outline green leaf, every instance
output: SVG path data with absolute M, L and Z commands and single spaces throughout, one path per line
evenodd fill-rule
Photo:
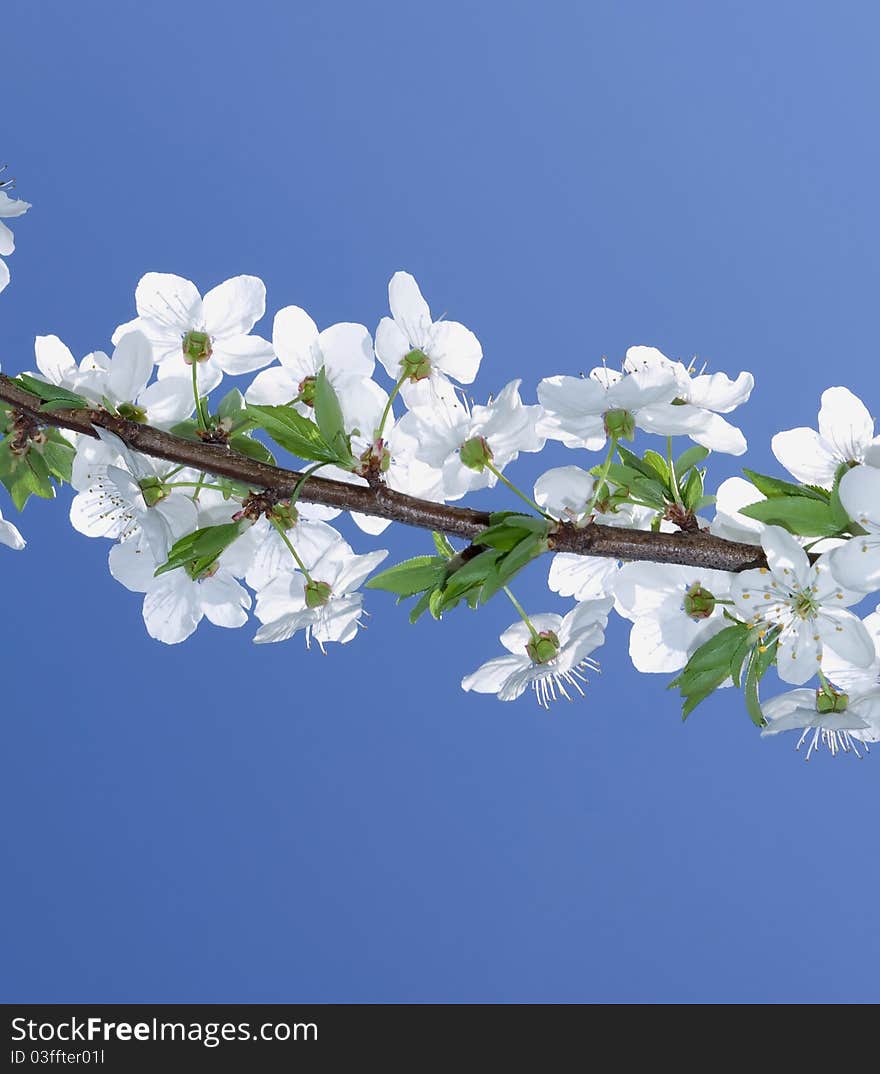
M 455 550 L 446 536 L 442 533 L 437 531 L 433 531 L 432 535 L 438 554 L 448 559 L 452 558 L 456 554 Z
M 681 456 L 675 461 L 674 465 L 676 477 L 680 481 L 689 469 L 698 465 L 707 458 L 710 453 L 710 450 L 700 445 L 694 445 L 683 452 Z
M 77 450 L 55 429 L 51 429 L 44 432 L 46 439 L 44 443 L 36 448 L 42 455 L 51 475 L 59 481 L 70 483 L 71 478 L 73 461 Z
M 40 410 L 65 409 L 84 409 L 92 405 L 88 400 L 74 393 L 55 385 L 49 384 L 27 374 L 20 374 L 16 379 L 17 383 L 27 391 L 43 400 Z
M 340 459 L 337 451 L 327 443 L 317 425 L 300 415 L 292 407 L 278 406 L 265 406 L 247 405 L 247 413 L 257 426 L 263 429 L 280 446 L 301 459 L 330 463 L 339 463 Z
M 13 453 L 7 439 L 0 443 L 0 481 L 7 489 L 17 509 L 21 512 L 31 495 L 49 499 L 55 497 L 55 490 L 52 482 L 48 465 L 42 455 L 32 446 L 23 454 Z
M 243 521 L 201 528 L 179 539 L 172 547 L 167 561 L 155 570 L 156 577 L 172 570 L 183 567 L 206 569 L 243 531 L 248 524 Z
M 766 635 L 761 644 L 755 646 L 752 652 L 748 667 L 744 689 L 744 698 L 747 710 L 752 721 L 758 727 L 766 726 L 766 719 L 763 714 L 759 696 L 759 684 L 764 675 L 776 657 L 778 638 L 778 632 L 773 635 Z
M 221 419 L 225 419 L 233 421 L 245 410 L 245 401 L 241 392 L 237 389 L 233 389 L 226 394 L 217 407 L 216 416 Z
M 249 436 L 244 434 L 230 436 L 228 443 L 230 448 L 248 457 L 270 465 L 275 465 L 275 459 L 273 455 L 265 445 Z
M 409 615 L 409 620 L 411 624 L 415 624 L 428 608 L 434 591 L 426 591 L 412 608 Z
M 530 534 L 539 534 L 545 538 L 549 530 L 549 521 L 533 516 L 507 512 L 502 520 L 491 525 L 476 536 L 473 543 L 497 548 L 505 551 L 509 550 L 519 543 L 524 537 Z M 489 517 L 494 519 L 495 515 Z
M 744 467 L 743 472 L 761 493 L 768 498 L 796 496 L 828 502 L 829 492 L 813 487 L 795 484 L 755 472 Z
M 618 441 L 617 450 L 620 458 L 623 464 L 630 468 L 639 472 L 645 477 L 655 479 L 657 475 L 656 470 L 637 456 L 636 454 L 625 448 Z
M 655 451 L 649 449 L 645 451 L 644 461 L 655 473 L 660 479 L 664 487 L 671 488 L 671 477 L 667 461 Z
M 479 596 L 479 603 L 484 604 L 504 586 L 532 560 L 544 552 L 547 547 L 546 539 L 539 534 L 532 534 L 521 541 L 508 553 L 497 560 L 482 586 Z
M 694 652 L 685 667 L 669 686 L 677 686 L 683 699 L 682 718 L 686 719 L 695 708 L 730 676 L 744 639 L 749 633 L 749 628 L 743 623 L 735 623 L 716 634 Z
M 336 452 L 338 457 L 353 462 L 349 442 L 345 430 L 344 417 L 335 391 L 327 377 L 323 366 L 316 376 L 314 407 L 317 424 L 324 439 Z
M 784 496 L 780 495 L 739 509 L 743 515 L 768 524 L 780 525 L 793 534 L 804 536 L 832 536 L 839 532 L 840 527 L 835 521 L 835 517 L 829 502 L 800 495 Z
M 199 427 L 198 423 L 194 420 L 188 419 L 188 420 L 178 423 L 171 427 L 170 432 L 174 435 L 189 440 L 198 440 L 197 431 Z
M 697 469 L 691 469 L 681 489 L 681 493 L 684 504 L 687 509 L 692 511 L 696 511 L 696 506 L 702 498 L 703 494 L 703 473 Z
M 503 553 L 498 549 L 490 547 L 466 562 L 449 576 L 443 588 L 444 601 L 458 598 L 471 587 L 482 585 L 498 560 Z
M 405 597 L 431 589 L 443 580 L 447 566 L 446 558 L 423 555 L 406 560 L 374 576 L 365 583 L 365 588 L 383 590 Z

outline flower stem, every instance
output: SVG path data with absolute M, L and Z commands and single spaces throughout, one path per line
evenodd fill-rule
M 683 507 L 683 503 L 678 486 L 678 480 L 673 459 L 672 444 L 672 436 L 667 436 L 667 460 L 669 469 L 671 485 L 676 504 Z
M 208 424 L 204 412 L 201 398 L 199 393 L 197 372 L 198 368 L 198 363 L 194 362 L 191 367 L 192 371 L 192 383 L 198 424 L 201 429 L 208 430 Z
M 377 440 L 382 437 L 385 425 L 390 414 L 393 402 L 399 393 L 403 383 L 410 374 L 405 370 L 395 384 L 390 394 L 386 404 L 378 427 L 375 436 Z
M 551 519 L 551 516 L 546 513 L 534 500 L 529 497 L 518 488 L 496 467 L 490 461 L 486 461 L 484 465 L 491 472 L 506 486 L 540 515 L 545 518 Z
M 596 480 L 593 493 L 584 514 L 589 517 L 594 511 L 600 492 L 605 484 L 617 445 L 617 438 L 611 437 L 607 455 L 599 475 Z
M 305 482 L 321 468 L 331 464 L 327 462 L 319 462 L 306 469 L 295 486 L 290 498 L 290 506 L 294 508 L 299 498 Z
M 311 583 L 312 579 L 304 563 L 296 551 L 292 543 L 288 537 L 282 525 L 274 518 L 270 518 L 270 521 L 281 537 L 307 581 Z
M 538 639 L 539 635 L 522 606 L 507 586 L 503 586 L 503 590 L 511 602 L 521 618 L 528 628 L 533 639 Z

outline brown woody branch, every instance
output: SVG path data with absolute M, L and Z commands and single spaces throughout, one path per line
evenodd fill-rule
M 95 437 L 95 426 L 109 430 L 139 452 L 269 491 L 280 499 L 290 496 L 302 477 L 301 473 L 255 461 L 223 445 L 188 440 L 146 425 L 126 420 L 99 408 L 41 411 L 39 399 L 0 373 L 0 401 L 39 422 Z M 658 533 L 592 524 L 581 528 L 562 522 L 552 536 L 552 549 L 588 556 L 600 556 L 735 571 L 766 565 L 761 550 L 751 545 L 725 540 L 703 532 Z M 383 518 L 469 540 L 489 525 L 489 513 L 437 503 L 408 496 L 381 485 L 359 486 L 312 476 L 303 483 L 300 500 Z

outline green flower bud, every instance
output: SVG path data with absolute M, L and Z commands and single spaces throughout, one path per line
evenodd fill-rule
M 311 580 L 306 584 L 305 591 L 305 598 L 307 607 L 312 609 L 324 606 L 329 602 L 332 592 L 331 586 L 327 583 L 319 581 Z
M 427 378 L 430 374 L 431 366 L 431 362 L 429 358 L 421 349 L 415 348 L 406 354 L 401 362 L 403 370 L 410 380 L 414 382 Z
M 147 414 L 145 410 L 131 403 L 126 402 L 119 405 L 117 408 L 119 415 L 125 419 L 139 423 L 145 423 L 147 419 Z
M 299 396 L 299 400 L 306 405 L 310 407 L 314 407 L 315 399 L 316 377 L 310 375 L 303 379 L 298 386 Z
M 553 631 L 543 631 L 529 641 L 526 646 L 526 650 L 533 663 L 541 665 L 549 663 L 556 658 L 559 652 L 560 645 L 558 637 Z
M 493 453 L 484 437 L 474 437 L 463 444 L 459 451 L 461 462 L 466 466 L 478 472 L 482 472 L 487 464 L 493 459 Z
M 694 620 L 706 619 L 712 615 L 716 605 L 716 599 L 713 594 L 698 583 L 693 583 L 686 592 L 683 603 L 684 612 Z
M 633 416 L 628 410 L 620 409 L 606 412 L 603 417 L 606 435 L 614 439 L 619 439 L 633 440 L 635 432 L 635 421 Z
M 210 358 L 213 353 L 211 339 L 206 332 L 191 330 L 182 339 L 182 351 L 184 360 L 187 365 L 192 365 L 206 361 Z
M 152 507 L 167 497 L 170 493 L 170 489 L 165 485 L 156 477 L 143 478 L 139 483 L 143 498 L 148 507 Z
M 844 693 L 839 693 L 830 686 L 826 686 L 816 691 L 816 707 L 818 712 L 823 715 L 827 715 L 845 712 L 848 706 L 848 695 Z

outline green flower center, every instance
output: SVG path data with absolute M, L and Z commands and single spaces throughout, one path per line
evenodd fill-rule
M 153 507 L 167 497 L 170 493 L 170 489 L 165 485 L 156 477 L 150 477 L 139 480 L 139 485 L 144 501 L 148 507 Z
M 537 665 L 544 665 L 555 659 L 559 653 L 560 647 L 558 636 L 552 631 L 544 631 L 532 637 L 526 646 L 526 650 L 533 663 Z
M 698 620 L 705 619 L 711 616 L 716 606 L 716 599 L 713 594 L 698 583 L 693 583 L 686 592 L 683 603 L 685 613 L 693 619 Z
M 603 415 L 604 427 L 607 436 L 618 440 L 622 439 L 633 440 L 635 432 L 635 420 L 630 411 L 623 409 L 609 410 Z
M 431 365 L 430 359 L 420 348 L 415 348 L 404 356 L 401 363 L 404 373 L 410 381 L 415 382 L 426 378 L 430 375 Z
M 316 376 L 310 375 L 303 379 L 298 386 L 299 396 L 299 400 L 309 407 L 313 407 L 315 402 Z
M 839 693 L 829 685 L 827 685 L 816 691 L 816 708 L 819 713 L 823 715 L 828 715 L 836 713 L 842 713 L 846 711 L 848 706 L 848 695 L 844 693 Z
M 206 332 L 191 330 L 184 335 L 182 342 L 182 352 L 185 363 L 191 365 L 207 361 L 213 354 L 211 338 Z
M 305 591 L 305 599 L 307 607 L 312 609 L 324 606 L 330 601 L 332 590 L 330 584 L 320 581 L 311 580 L 306 584 Z
M 478 472 L 482 472 L 494 456 L 485 438 L 481 437 L 475 437 L 462 444 L 459 453 L 462 464 Z

